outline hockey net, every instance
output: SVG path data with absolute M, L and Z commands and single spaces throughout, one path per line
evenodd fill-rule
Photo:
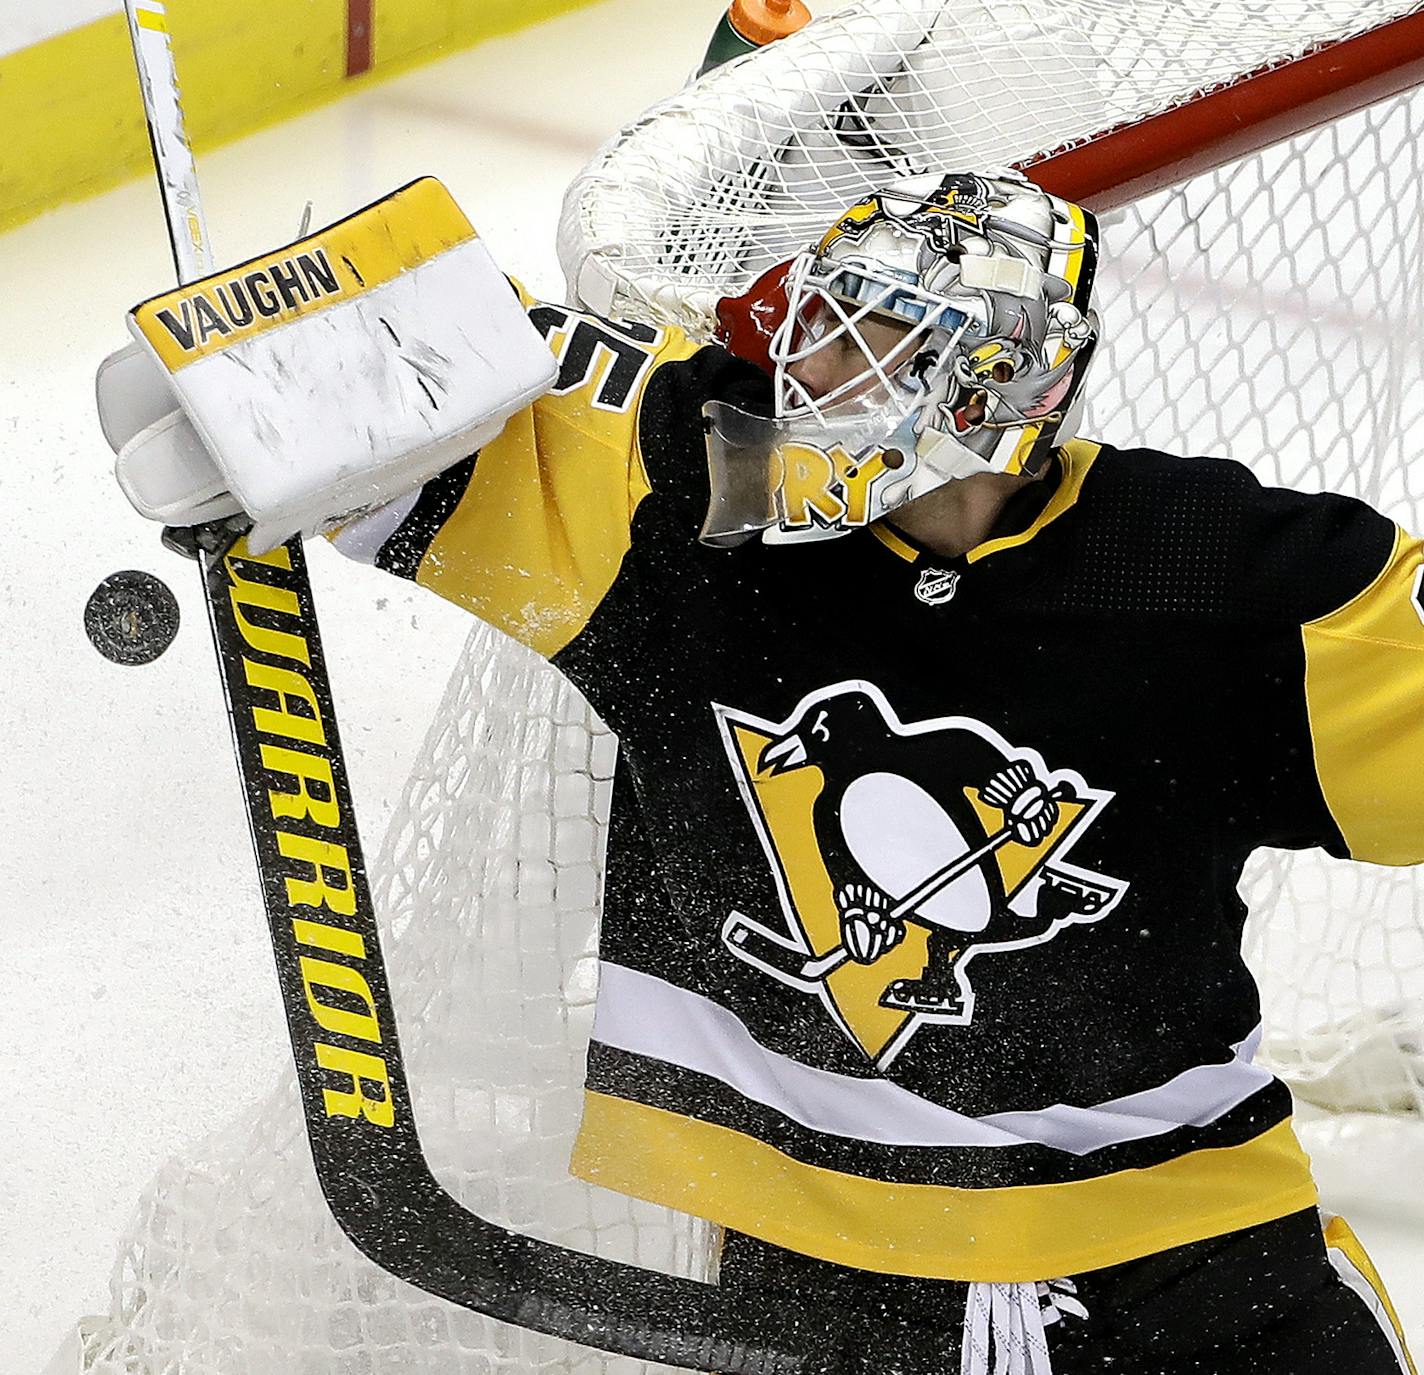
M 706 78 L 612 140 L 570 190 L 559 241 L 572 289 L 590 306 L 707 332 L 709 306 L 819 234 L 829 216 L 885 176 L 939 166 L 1042 165 L 1065 147 L 1091 159 L 1100 131 L 1140 128 L 1162 111 L 1191 110 L 1322 48 L 1400 20 L 1418 6 L 1336 0 L 868 0 Z M 603 822 L 616 745 L 577 695 L 536 659 L 490 630 L 474 628 L 373 872 L 421 1133 L 435 1175 L 468 1209 L 541 1238 L 677 1273 L 706 1276 L 714 1248 L 706 1225 L 580 1184 L 567 1177 L 595 986 Z M 1300 117 L 1314 128 L 1130 202 L 1107 218 L 1098 296 L 1105 323 L 1087 433 L 1118 443 L 1245 459 L 1269 482 L 1358 494 L 1416 530 L 1424 529 L 1424 470 L 1409 465 L 1424 413 L 1424 95 L 1395 80 L 1393 95 L 1323 122 L 1319 104 Z M 83 1368 L 106 1375 L 398 1375 L 636 1366 L 482 1319 L 394 1280 L 363 1259 L 334 1226 L 316 1185 L 291 1077 L 239 1120 L 163 1170 L 146 1192 L 113 1274 L 113 1312 L 85 1329 Z M 1247 946 L 1265 998 L 1268 1057 L 1303 1096 L 1335 1112 L 1424 1114 L 1424 882 L 1414 873 L 1270 853 L 1254 859 L 1243 888 L 1252 910 Z M 1109 204 L 1121 145 L 1106 144 L 1096 170 Z M 1424 38 L 1387 29 L 1390 50 Z

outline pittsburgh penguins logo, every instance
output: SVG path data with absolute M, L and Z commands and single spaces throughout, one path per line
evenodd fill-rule
M 975 1012 L 971 962 L 1045 943 L 1073 924 L 1102 920 L 1120 901 L 1128 883 L 1065 863 L 1064 856 L 1113 797 L 1067 770 L 1049 770 L 1035 751 L 1012 747 L 988 725 L 960 716 L 903 724 L 878 688 L 856 680 L 811 693 L 784 721 L 771 722 L 725 706 L 714 706 L 731 767 L 778 884 L 783 922 L 731 911 L 721 936 L 731 953 L 788 986 L 818 996 L 842 1031 L 883 1069 L 925 1024 L 969 1024 Z

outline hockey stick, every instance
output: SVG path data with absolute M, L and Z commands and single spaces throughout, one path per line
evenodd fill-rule
M 207 527 L 184 542 L 199 559 L 316 1173 L 334 1218 L 358 1248 L 383 1269 L 433 1294 L 489 1316 L 624 1355 L 733 1375 L 811 1375 L 828 1365 L 833 1318 L 777 1295 L 755 1313 L 714 1287 L 554 1246 L 496 1226 L 463 1208 L 433 1177 L 419 1141 L 300 539 L 260 556 L 219 527 Z M 178 275 L 186 285 L 210 266 L 196 173 L 186 138 L 163 0 L 124 0 Z

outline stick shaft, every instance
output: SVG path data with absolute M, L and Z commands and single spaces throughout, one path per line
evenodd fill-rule
M 900 919 L 956 880 L 985 857 L 999 849 L 1015 836 L 1012 824 L 1007 824 L 989 837 L 978 848 L 964 855 L 928 878 L 913 891 L 894 905 L 889 914 Z M 1055 802 L 1063 800 L 1064 790 L 1060 784 L 1049 791 L 1048 797 Z
M 212 269 L 212 258 L 192 151 L 187 137 L 164 0 L 125 0 L 125 7 L 173 255 L 180 283 L 186 284 L 207 275 Z
M 893 906 L 888 915 L 895 918 L 903 918 L 930 898 L 950 885 L 988 855 L 1000 848 L 1012 838 L 1012 827 L 1005 826 L 991 836 L 977 848 L 961 856 L 943 869 L 933 874 Z

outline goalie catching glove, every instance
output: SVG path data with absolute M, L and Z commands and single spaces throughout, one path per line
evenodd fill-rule
M 191 526 L 244 513 L 254 522 L 248 545 L 258 553 L 410 492 L 494 438 L 510 416 L 550 389 L 557 372 L 554 358 L 470 224 L 441 183 L 425 177 L 349 218 L 298 242 L 138 305 L 127 316 L 135 341 L 103 362 L 96 382 L 103 433 L 118 455 L 115 476 L 137 511 L 169 526 Z

